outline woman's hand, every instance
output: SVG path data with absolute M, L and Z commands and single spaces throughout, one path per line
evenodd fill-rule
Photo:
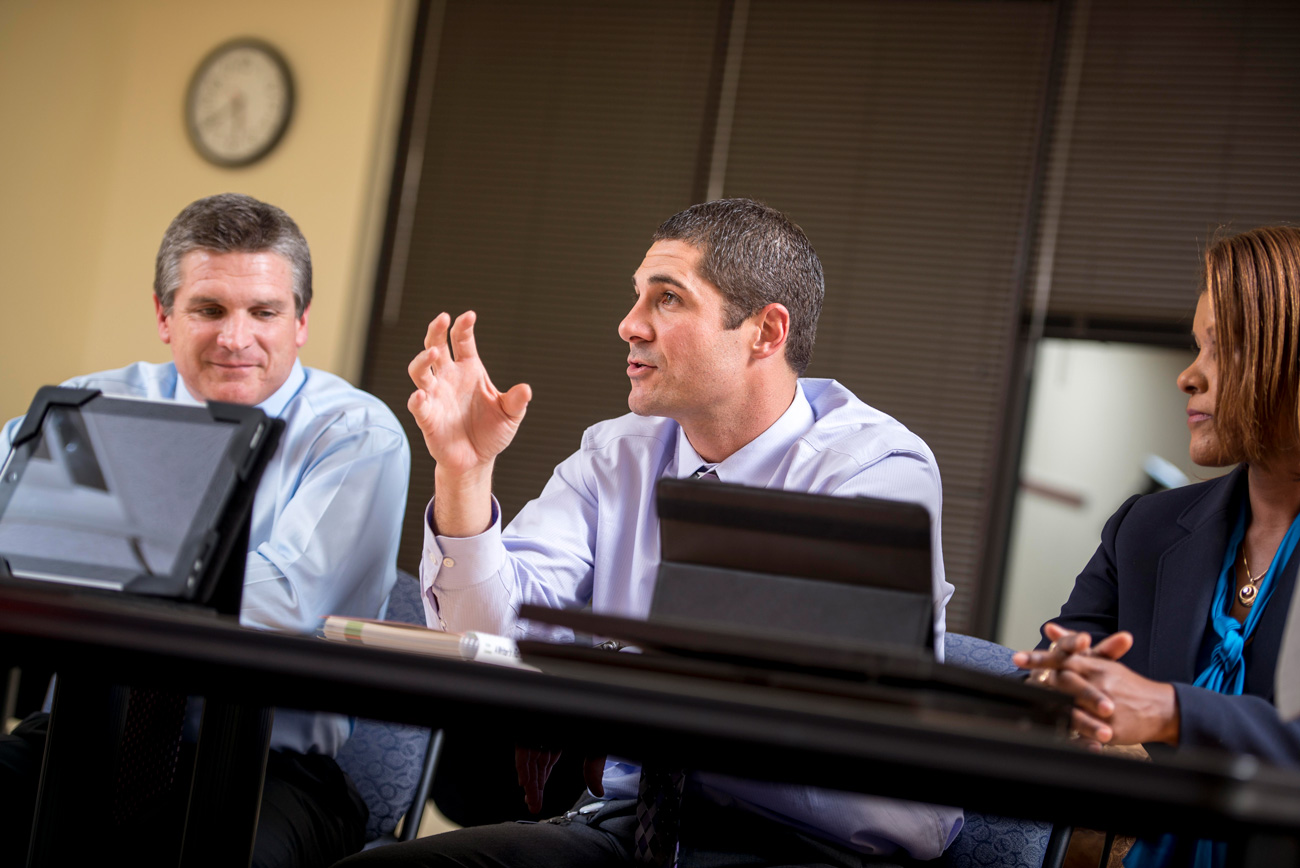
M 1091 647 L 1091 635 L 1085 632 L 1070 631 L 1050 622 L 1044 626 L 1044 632 L 1050 643 L 1048 649 L 1041 651 L 1016 652 L 1013 656 L 1013 662 L 1021 668 L 1030 669 L 1029 679 L 1032 683 L 1050 685 L 1055 673 L 1061 669 L 1067 659 L 1074 654 L 1085 654 L 1094 653 Z
M 1030 681 L 1061 691 L 1073 697 L 1076 707 L 1072 716 L 1072 731 L 1092 745 L 1111 744 L 1133 744 L 1157 741 L 1177 744 L 1179 720 L 1176 698 L 1172 685 L 1144 678 L 1117 661 L 1132 648 L 1133 635 L 1122 630 L 1093 645 L 1089 634 L 1067 630 L 1051 622 L 1043 630 L 1051 644 L 1046 651 L 1016 652 L 1012 659 L 1016 665 L 1031 670 Z
M 1101 743 L 1126 745 L 1159 742 L 1177 745 L 1180 725 L 1176 694 L 1172 684 L 1146 679 L 1120 662 L 1097 656 L 1074 656 L 1066 661 L 1057 676 L 1057 688 L 1073 696 L 1076 704 L 1071 727 L 1082 736 Z
M 1013 656 L 1013 661 L 1016 665 L 1031 670 L 1028 679 L 1029 684 L 1071 692 L 1064 687 L 1081 687 L 1072 681 L 1068 686 L 1063 671 L 1066 661 L 1075 655 L 1086 655 L 1098 653 L 1091 645 L 1092 636 L 1085 632 L 1068 630 L 1050 621 L 1044 627 L 1044 633 L 1050 641 L 1048 649 L 1041 651 L 1016 652 Z M 1072 737 L 1083 739 L 1083 746 L 1095 752 L 1102 751 L 1102 742 L 1092 737 L 1084 737 L 1080 724 L 1084 724 L 1084 729 L 1093 729 L 1078 709 L 1072 714 L 1071 731 Z M 1089 697 L 1098 711 L 1109 715 L 1113 710 L 1113 706 L 1106 697 L 1096 694 Z M 1119 641 L 1100 648 L 1102 653 L 1111 653 L 1117 656 L 1125 652 L 1128 648 L 1119 649 Z

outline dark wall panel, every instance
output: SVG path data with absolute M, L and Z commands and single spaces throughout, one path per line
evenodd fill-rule
M 542 488 L 554 465 L 576 449 L 585 426 L 627 411 L 626 349 L 615 329 L 632 302 L 631 279 L 660 221 L 691 203 L 693 179 L 705 118 L 717 15 L 716 3 L 448 2 L 442 26 L 423 165 L 400 308 L 372 332 L 365 385 L 399 411 L 412 438 L 414 463 L 400 562 L 408 571 L 417 569 L 422 541 L 420 521 L 432 489 L 433 464 L 404 406 L 412 388 L 405 366 L 421 347 L 427 323 L 440 311 L 477 310 L 479 352 L 499 388 L 527 381 L 536 395 L 516 441 L 498 460 L 495 487 L 507 519 Z
M 1016 338 L 1016 253 L 1026 214 L 1051 32 L 1052 8 L 1046 3 L 890 2 L 855 3 L 755 0 L 750 13 L 725 188 L 725 194 L 760 198 L 790 214 L 806 230 L 826 267 L 827 295 L 810 376 L 837 378 L 870 404 L 889 412 L 925 439 L 936 453 L 944 483 L 943 535 L 947 574 L 958 589 L 947 611 L 951 630 L 968 630 L 985 538 L 1011 344 Z
M 1189 328 L 1200 278 L 1200 250 L 1221 226 L 1241 231 L 1261 224 L 1300 221 L 1300 31 L 1300 5 L 1290 0 L 1095 0 L 1089 5 L 1083 71 L 1069 153 L 1049 311 L 1058 318 L 1147 320 Z

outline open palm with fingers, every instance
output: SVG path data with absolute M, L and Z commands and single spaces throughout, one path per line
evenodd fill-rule
M 489 465 L 510 444 L 522 420 L 531 397 L 531 388 L 520 383 L 503 393 L 493 385 L 477 353 L 473 330 L 477 315 L 470 310 L 458 317 L 453 325 L 447 312 L 439 314 L 428 326 L 423 350 L 410 363 L 408 371 L 416 388 L 408 400 L 408 407 L 423 434 L 428 451 L 442 470 L 458 474 L 471 472 Z

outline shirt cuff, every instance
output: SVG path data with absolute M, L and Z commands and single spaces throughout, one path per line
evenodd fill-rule
M 501 540 L 500 508 L 494 495 L 492 501 L 492 522 L 488 529 L 476 536 L 460 538 L 437 534 L 433 529 L 433 499 L 429 503 L 425 511 L 423 561 L 421 584 L 425 592 L 435 589 L 448 590 L 461 590 L 479 584 L 499 572 L 503 565 L 505 552 Z

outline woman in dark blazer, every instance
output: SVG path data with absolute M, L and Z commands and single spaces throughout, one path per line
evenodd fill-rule
M 1248 494 L 1249 468 L 1243 466 L 1218 479 L 1127 501 L 1106 523 L 1100 547 L 1079 577 L 1059 617 L 1044 629 L 1057 637 L 1057 650 L 1030 655 L 1030 666 L 1047 666 L 1037 654 L 1063 658 L 1068 650 L 1064 632 L 1051 630 L 1053 626 L 1079 632 L 1094 643 L 1121 631 L 1131 635 L 1111 645 L 1132 645 L 1116 664 L 1103 655 L 1060 663 L 1078 678 L 1060 689 L 1089 685 L 1110 698 L 1114 709 L 1108 716 L 1097 712 L 1097 699 L 1087 700 L 1076 714 L 1075 731 L 1104 743 L 1125 744 L 1164 742 L 1175 745 L 1208 745 L 1256 755 L 1278 764 L 1300 764 L 1300 724 L 1283 724 L 1272 703 L 1274 671 L 1300 558 L 1297 554 L 1276 575 L 1276 585 L 1242 654 L 1245 675 L 1243 695 L 1227 695 L 1192 684 L 1202 669 L 1203 647 L 1219 642 L 1209 616 L 1234 517 Z M 1054 687 L 1061 676 L 1052 673 Z
M 1197 305 L 1193 331 L 1200 353 L 1177 380 L 1186 395 L 1191 459 L 1202 466 L 1240 466 L 1222 478 L 1126 501 L 1105 525 L 1099 549 L 1080 575 L 1059 617 L 1043 627 L 1044 642 L 1034 652 L 1020 652 L 1015 659 L 1035 680 L 1075 697 L 1074 732 L 1100 744 L 1154 744 L 1210 746 L 1258 756 L 1274 763 L 1300 766 L 1300 725 L 1281 722 L 1272 703 L 1275 666 L 1300 560 L 1300 386 L 1300 228 L 1266 227 L 1220 240 L 1205 251 L 1205 286 Z

